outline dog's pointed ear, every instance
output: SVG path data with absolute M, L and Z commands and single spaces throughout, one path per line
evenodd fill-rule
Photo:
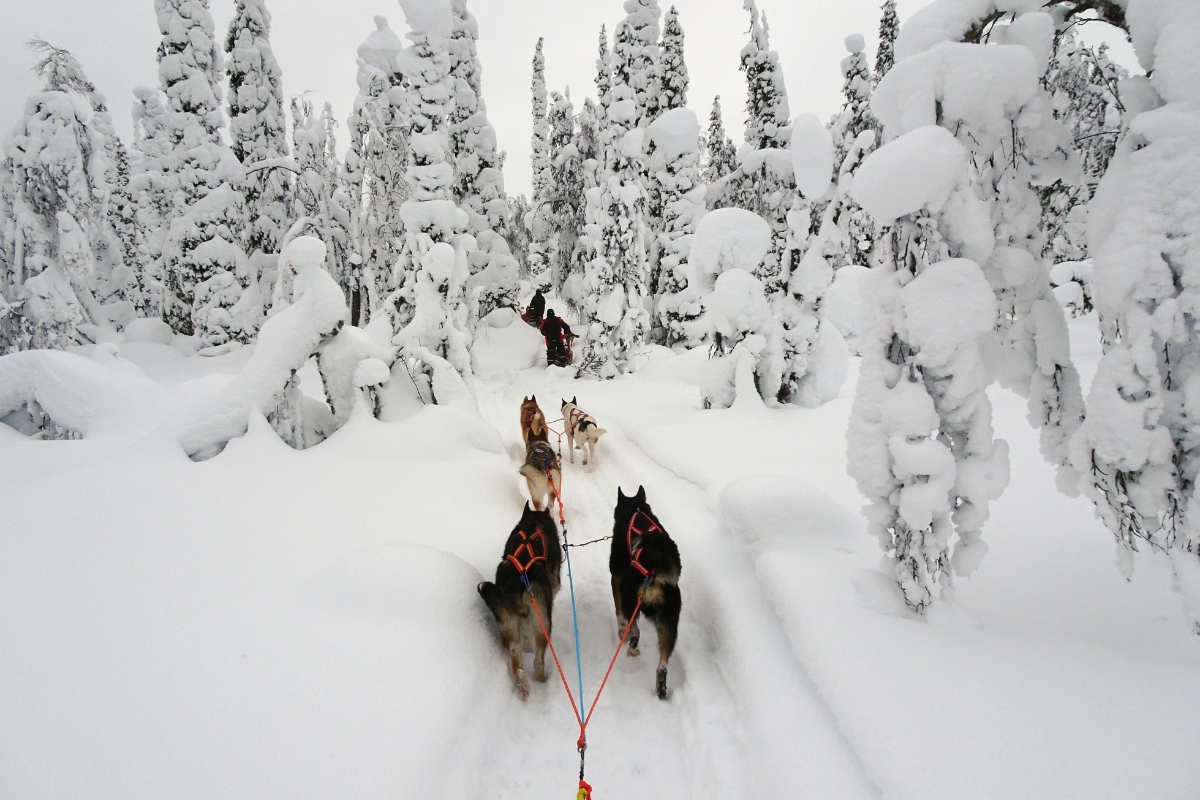
M 577 401 L 576 397 L 573 396 L 572 400 L 571 401 L 572 404 L 577 405 Z
M 561 406 L 564 407 L 568 404 L 568 400 L 567 402 L 564 398 L 561 403 Z
M 644 503 L 646 499 L 646 494 L 644 486 L 639 485 L 638 493 L 635 497 L 636 500 L 641 503 Z
M 626 498 L 620 486 L 618 486 L 618 502 L 624 501 Z
M 522 403 L 530 401 L 528 396 L 524 396 Z
M 536 403 L 536 395 L 531 395 L 530 400 Z

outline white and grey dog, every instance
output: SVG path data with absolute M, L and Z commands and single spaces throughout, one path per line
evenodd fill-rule
M 595 457 L 595 447 L 601 435 L 608 431 L 598 426 L 595 418 L 579 409 L 575 396 L 571 401 L 563 400 L 561 412 L 564 426 L 569 445 L 570 462 L 574 464 L 574 450 L 577 448 L 583 451 L 582 465 L 587 465 L 590 457 L 594 463 Z

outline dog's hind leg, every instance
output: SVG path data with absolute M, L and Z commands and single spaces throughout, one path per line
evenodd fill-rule
M 574 431 L 568 427 L 567 434 L 570 463 L 574 464 L 574 451 L 576 448 L 576 441 Z
M 628 656 L 633 657 L 640 655 L 639 645 L 640 635 L 637 618 L 634 612 L 637 607 L 639 582 L 632 580 L 622 581 L 621 576 L 613 576 L 612 582 L 618 625 L 618 634 L 624 634 L 627 626 L 629 631 L 626 640 L 628 647 Z
M 515 621 L 502 625 L 501 632 L 502 643 L 508 648 L 510 659 L 510 667 L 518 697 L 523 701 L 527 699 L 530 693 L 530 686 L 523 668 L 523 662 L 520 644 L 520 638 L 518 626 Z
M 663 589 L 663 604 L 656 609 L 654 621 L 658 639 L 659 661 L 656 673 L 656 695 L 663 700 L 667 700 L 667 663 L 675 648 L 678 632 L 678 624 L 681 608 L 681 595 L 677 585 L 665 585 Z
M 543 594 L 540 603 L 544 609 L 545 619 L 545 632 L 539 627 L 535 632 L 534 678 L 540 682 L 544 682 L 548 679 L 548 675 L 545 664 L 545 657 L 548 641 L 547 634 L 552 633 L 552 598 Z

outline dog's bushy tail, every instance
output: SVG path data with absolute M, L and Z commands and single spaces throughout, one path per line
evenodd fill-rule
M 594 433 L 594 437 L 597 441 L 601 435 L 607 432 L 607 429 L 597 427 Z
M 520 473 L 532 482 L 540 481 L 545 484 L 546 477 L 544 472 L 531 464 L 524 464 L 519 470 Z

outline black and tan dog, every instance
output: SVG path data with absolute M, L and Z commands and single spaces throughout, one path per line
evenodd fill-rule
M 509 651 L 512 675 L 520 700 L 528 699 L 530 686 L 524 670 L 522 653 L 532 643 L 534 651 L 534 678 L 539 681 L 546 681 L 545 653 L 547 641 L 532 603 L 535 598 L 548 635 L 552 632 L 552 600 L 559 590 L 562 555 L 558 533 L 553 517 L 547 511 L 533 511 L 527 503 L 520 521 L 509 536 L 493 582 L 481 582 L 476 588 L 497 621 L 502 642 Z M 528 590 L 522 575 L 528 579 Z
M 678 582 L 682 566 L 678 549 L 648 505 L 644 488 L 640 487 L 634 497 L 626 497 L 619 487 L 610 555 L 610 572 L 619 632 L 624 632 L 640 596 L 642 601 L 638 612 L 654 623 L 658 635 L 659 661 L 656 673 L 656 693 L 660 699 L 667 699 L 667 664 L 676 643 L 681 606 L 681 597 Z M 640 633 L 635 616 L 628 631 L 628 656 L 638 656 Z

